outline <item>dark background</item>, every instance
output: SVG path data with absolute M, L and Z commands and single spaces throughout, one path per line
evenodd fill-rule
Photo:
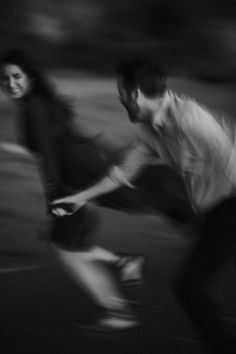
M 39 1 L 29 0 L 2 0 L 0 4 L 0 35 L 1 51 L 13 46 L 22 46 L 29 49 L 47 66 L 86 69 L 111 74 L 114 70 L 114 65 L 119 58 L 124 56 L 149 55 L 154 56 L 167 71 L 177 73 L 191 75 L 195 77 L 214 80 L 234 80 L 236 75 L 235 63 L 236 53 L 236 4 L 234 0 L 121 0 L 43 0 Z

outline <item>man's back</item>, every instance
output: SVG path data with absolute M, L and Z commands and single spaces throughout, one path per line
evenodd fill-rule
M 221 199 L 227 196 L 232 192 L 236 185 L 236 138 L 236 127 L 233 121 L 229 118 L 214 115 L 207 109 L 191 99 L 183 97 L 179 97 L 170 92 L 169 101 L 162 111 L 162 115 L 164 115 L 161 126 L 156 124 L 154 118 L 151 125 L 141 125 L 139 134 L 142 141 L 149 146 L 151 150 L 156 152 L 166 164 L 173 168 L 184 178 L 190 199 L 196 211 L 207 208 Z

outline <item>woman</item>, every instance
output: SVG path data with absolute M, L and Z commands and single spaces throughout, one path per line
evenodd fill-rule
M 107 162 L 99 150 L 90 139 L 74 134 L 72 124 L 72 113 L 70 107 L 62 98 L 57 95 L 44 77 L 31 61 L 25 53 L 19 50 L 10 50 L 2 59 L 0 64 L 1 84 L 3 90 L 17 104 L 20 114 L 19 128 L 23 144 L 38 158 L 45 194 L 48 213 L 52 215 L 50 205 L 52 201 L 76 190 L 85 188 L 105 173 L 107 168 Z M 103 314 L 97 321 L 98 328 L 113 330 L 130 328 L 138 324 L 137 319 L 117 285 L 109 267 L 104 267 L 104 263 L 117 267 L 122 281 L 133 281 L 141 279 L 141 270 L 144 258 L 137 256 L 119 255 L 94 245 L 91 240 L 91 236 L 96 228 L 98 220 L 97 211 L 84 204 L 79 210 L 72 215 L 61 218 L 53 218 L 50 241 L 55 252 L 77 281 L 103 310 Z

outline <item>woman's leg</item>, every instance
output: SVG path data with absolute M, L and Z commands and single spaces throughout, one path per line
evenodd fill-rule
M 136 325 L 137 321 L 126 299 L 121 291 L 109 266 L 115 264 L 121 259 L 113 253 L 98 246 L 94 246 L 90 240 L 92 234 L 96 229 L 97 216 L 95 211 L 87 207 L 83 207 L 80 211 L 73 215 L 68 217 L 63 217 L 54 221 L 52 232 L 52 248 L 63 266 L 67 269 L 79 286 L 81 286 L 89 295 L 93 299 L 95 303 L 103 309 L 105 313 L 112 313 L 107 320 L 111 321 L 111 316 L 113 323 L 102 323 L 115 329 L 124 329 Z M 117 318 L 117 313 L 124 314 L 123 319 Z
M 128 309 L 127 302 L 117 285 L 115 279 L 109 269 L 102 264 L 103 258 L 99 262 L 93 251 L 93 248 L 82 251 L 75 251 L 73 252 L 64 250 L 54 244 L 52 248 L 61 262 L 70 273 L 78 284 L 83 287 L 88 294 L 93 298 L 96 304 L 108 310 L 116 310 L 125 311 Z
M 110 267 L 113 267 L 118 272 L 118 276 L 120 281 L 123 285 L 141 285 L 143 281 L 144 271 L 145 266 L 147 261 L 145 256 L 139 254 L 115 253 L 110 250 L 104 248 L 97 245 L 93 245 L 89 251 L 89 259 L 94 262 L 99 262 L 105 264 Z

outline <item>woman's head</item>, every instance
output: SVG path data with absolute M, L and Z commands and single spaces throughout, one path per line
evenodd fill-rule
M 0 66 L 0 77 L 1 85 L 4 91 L 13 99 L 19 99 L 25 96 L 32 88 L 33 83 L 34 79 L 34 74 L 31 68 L 32 67 L 30 63 L 23 52 L 19 50 L 11 50 L 5 54 L 1 61 Z
M 47 96 L 53 96 L 53 91 L 49 84 L 42 74 L 39 69 L 28 55 L 23 51 L 18 49 L 14 49 L 7 52 L 2 58 L 0 62 L 0 79 L 1 85 L 4 91 L 13 99 L 18 99 L 22 98 L 26 95 L 33 90 L 38 92 Z
M 32 92 L 38 95 L 46 101 L 54 104 L 64 112 L 63 116 L 72 118 L 73 113 L 69 103 L 56 92 L 51 84 L 43 74 L 38 65 L 32 60 L 30 56 L 23 51 L 18 49 L 12 49 L 3 56 L 0 61 L 0 84 L 3 89 L 11 98 L 16 100 L 25 97 L 27 94 Z M 58 119 L 60 121 L 60 113 Z

